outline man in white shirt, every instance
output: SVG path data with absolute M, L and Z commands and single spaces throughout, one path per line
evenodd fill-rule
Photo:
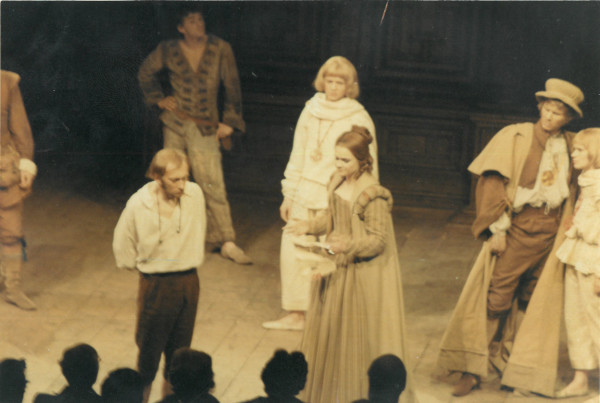
M 165 379 L 172 355 L 179 347 L 190 347 L 193 331 L 199 294 L 199 281 L 196 270 L 204 260 L 204 246 L 206 227 L 205 198 L 198 184 L 188 181 L 189 173 L 188 159 L 182 151 L 174 149 L 162 149 L 154 157 L 146 175 L 153 180 L 137 191 L 129 200 L 118 222 L 114 232 L 113 249 L 118 267 L 139 271 L 138 312 L 136 332 L 136 342 L 139 348 L 138 369 L 146 385 L 145 394 L 146 402 L 162 355 L 165 354 Z M 164 394 L 169 393 L 169 383 L 165 382 Z

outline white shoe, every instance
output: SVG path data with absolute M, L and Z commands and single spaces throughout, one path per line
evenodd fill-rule
M 276 330 L 295 330 L 300 331 L 304 329 L 304 320 L 296 320 L 290 315 L 289 315 L 275 321 L 271 321 L 262 323 L 262 326 L 267 329 Z
M 245 254 L 243 250 L 233 243 L 227 243 L 221 247 L 221 256 L 227 259 L 229 259 L 239 264 L 245 265 L 249 265 L 253 263 L 250 257 Z

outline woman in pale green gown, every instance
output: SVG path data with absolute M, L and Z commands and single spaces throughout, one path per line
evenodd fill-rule
M 346 403 L 368 396 L 367 370 L 372 361 L 383 354 L 394 354 L 406 362 L 405 333 L 402 284 L 391 214 L 393 202 L 390 192 L 379 184 L 370 173 L 372 161 L 368 147 L 373 138 L 365 127 L 353 126 L 352 130 L 340 136 L 335 146 L 336 170 L 329 185 L 329 208 L 326 213 L 310 221 L 296 221 L 288 223 L 285 230 L 297 234 L 327 234 L 324 250 L 331 255 L 335 263 L 335 270 L 328 274 L 315 274 L 311 291 L 311 298 L 302 345 L 309 367 L 309 372 L 303 400 L 312 403 Z M 402 394 L 402 401 L 413 401 L 411 389 Z

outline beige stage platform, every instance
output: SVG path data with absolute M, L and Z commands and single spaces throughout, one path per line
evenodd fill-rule
M 104 195 L 103 200 L 54 189 L 40 181 L 32 198 L 27 201 L 25 223 L 30 261 L 26 264 L 24 288 L 40 308 L 34 312 L 25 312 L 0 300 L 0 357 L 26 358 L 28 383 L 25 402 L 30 402 L 37 392 L 58 392 L 64 385 L 58 362 L 65 348 L 81 342 L 89 343 L 97 349 L 101 358 L 97 389 L 109 371 L 122 366 L 135 367 L 137 351 L 133 336 L 134 332 L 137 283 L 137 273 L 116 270 L 111 250 L 112 232 L 127 194 Z M 200 271 L 201 297 L 192 347 L 212 354 L 216 379 L 215 396 L 225 403 L 234 403 L 264 394 L 260 377 L 261 369 L 277 348 L 293 350 L 300 346 L 301 332 L 263 330 L 261 322 L 278 318 L 281 314 L 278 259 L 281 227 L 277 204 L 256 202 L 232 197 L 232 207 L 240 243 L 255 260 L 254 266 L 238 266 L 210 253 Z M 397 240 L 403 271 L 411 356 L 409 362 L 420 402 L 544 402 L 550 400 L 539 397 L 517 397 L 512 392 L 500 390 L 498 380 L 493 380 L 463 399 L 450 396 L 450 386 L 432 376 L 440 339 L 480 244 L 472 239 L 468 227 L 450 223 L 449 219 L 454 212 L 403 208 L 394 211 Z M 563 343 L 560 378 L 564 382 L 572 376 Z M 155 382 L 151 402 L 159 398 L 160 382 Z M 585 398 L 572 398 L 561 402 L 581 402 Z

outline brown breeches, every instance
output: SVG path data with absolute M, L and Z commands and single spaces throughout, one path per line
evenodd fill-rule
M 188 271 L 168 274 L 140 275 L 138 297 L 138 318 L 136 330 L 136 342 L 139 348 L 138 369 L 145 383 L 150 384 L 153 380 L 158 369 L 162 353 L 165 353 L 165 369 L 164 376 L 166 380 L 172 355 L 178 348 L 190 346 L 193 333 L 199 294 L 199 281 L 195 268 Z
M 500 317 L 507 313 L 511 307 L 515 297 L 519 299 L 519 305 L 523 310 L 527 306 L 552 247 L 559 223 L 560 215 L 559 209 L 550 210 L 547 215 L 544 208 L 534 208 L 528 205 L 518 214 L 514 214 L 512 218 L 512 224 L 507 233 L 506 239 L 507 245 L 506 250 L 497 258 L 489 288 L 487 309 L 489 318 Z

